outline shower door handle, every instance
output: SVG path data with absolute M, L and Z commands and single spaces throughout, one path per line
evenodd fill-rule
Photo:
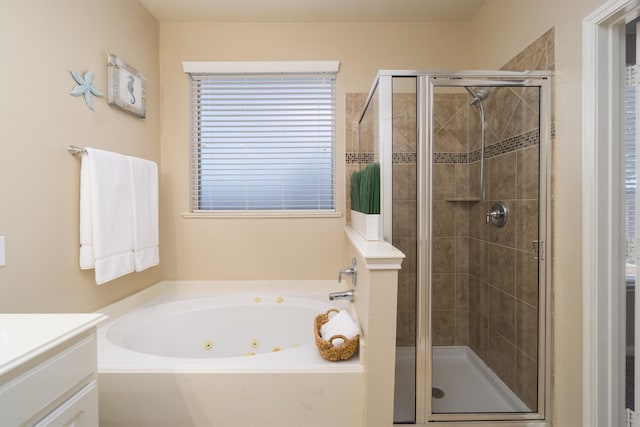
M 544 241 L 540 240 L 533 240 L 532 243 L 532 250 L 533 258 L 540 261 L 544 260 Z

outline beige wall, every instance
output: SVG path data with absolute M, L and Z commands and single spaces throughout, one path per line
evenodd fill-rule
M 141 5 L 131 0 L 24 0 L 20 1 L 2 1 L 0 8 L 0 94 L 0 225 L 0 235 L 5 236 L 7 265 L 0 268 L 0 312 L 31 312 L 92 311 L 160 280 L 160 268 L 153 268 L 145 272 L 132 274 L 100 286 L 95 285 L 93 271 L 80 271 L 78 264 L 79 242 L 78 226 L 79 180 L 80 160 L 67 154 L 66 145 L 89 146 L 147 158 L 159 161 L 159 109 L 158 24 Z M 105 98 L 94 98 L 94 112 L 88 109 L 82 97 L 73 97 L 68 94 L 76 84 L 68 70 L 72 68 L 83 74 L 89 70 L 95 71 L 94 86 L 106 93 L 106 57 L 109 52 L 116 53 L 147 76 L 147 120 L 141 120 L 108 106 Z
M 498 67 L 550 28 L 555 28 L 555 41 L 554 116 L 556 135 L 553 144 L 552 169 L 553 285 L 553 312 L 554 390 L 552 398 L 553 425 L 571 427 L 581 425 L 582 330 L 581 260 L 580 242 L 581 238 L 581 107 L 581 27 L 583 18 L 602 4 L 605 0 L 565 0 L 560 2 L 552 0 L 531 1 L 517 0 L 487 0 L 483 8 L 470 22 L 470 66 L 476 68 Z
M 167 279 L 332 279 L 347 258 L 347 244 L 344 234 L 345 218 L 283 219 L 187 219 L 181 215 L 189 210 L 188 151 L 188 80 L 182 70 L 181 61 L 340 60 L 341 64 L 337 79 L 337 160 L 336 181 L 338 210 L 343 211 L 345 203 L 345 94 L 351 92 L 368 92 L 378 69 L 466 69 L 467 41 L 466 24 L 236 24 L 162 23 L 160 29 L 162 97 L 162 177 L 163 199 L 162 203 L 164 258 Z

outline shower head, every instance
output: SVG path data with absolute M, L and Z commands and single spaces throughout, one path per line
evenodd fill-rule
M 475 88 L 475 91 L 470 88 L 465 86 L 465 88 L 473 98 L 468 104 L 470 105 L 476 106 L 488 97 L 490 93 L 490 87 L 481 87 Z

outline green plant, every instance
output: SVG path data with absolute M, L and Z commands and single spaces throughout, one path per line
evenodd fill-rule
M 352 174 L 350 182 L 351 190 L 351 209 L 366 214 L 380 214 L 380 168 L 378 163 L 371 163 L 361 170 Z

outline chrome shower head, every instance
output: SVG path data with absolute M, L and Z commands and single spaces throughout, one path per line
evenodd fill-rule
M 490 87 L 481 87 L 475 88 L 475 91 L 470 88 L 465 86 L 465 88 L 473 98 L 468 104 L 475 106 L 479 103 L 484 100 L 489 96 L 490 92 Z

